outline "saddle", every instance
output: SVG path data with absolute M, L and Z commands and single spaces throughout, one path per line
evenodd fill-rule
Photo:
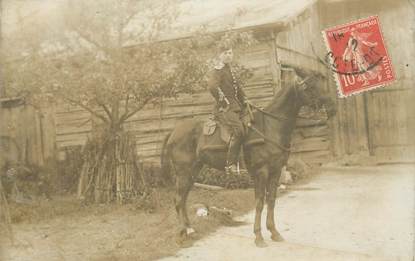
M 230 140 L 231 136 L 231 132 L 220 122 L 211 115 L 207 121 L 203 123 L 203 134 L 200 138 L 198 144 L 198 151 L 205 150 L 215 150 L 226 151 L 228 148 L 228 144 Z M 247 127 L 247 122 L 250 122 L 250 119 L 245 118 L 247 119 L 243 119 L 244 125 L 246 130 L 246 134 L 243 143 L 244 146 L 250 146 L 264 143 L 264 139 L 255 133 Z M 263 116 L 255 122 L 255 126 L 263 131 Z
M 230 141 L 231 135 L 230 131 L 222 124 L 211 116 L 207 121 L 203 123 L 203 135 L 201 135 L 198 144 L 198 150 L 219 150 L 223 151 L 227 150 L 229 141 Z
M 211 117 L 204 123 L 203 128 L 203 135 L 206 136 L 210 136 L 214 135 L 217 128 L 219 129 L 220 135 L 219 135 L 223 142 L 228 143 L 230 139 L 231 135 L 231 134 L 227 128 L 221 124 L 219 124 L 221 123 L 213 118 L 215 117 Z

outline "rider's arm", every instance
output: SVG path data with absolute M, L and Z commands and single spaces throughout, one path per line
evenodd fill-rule
M 218 88 L 220 85 L 220 79 L 218 74 L 219 73 L 214 70 L 212 72 L 211 70 L 208 80 L 208 88 L 211 94 L 214 98 L 217 103 L 219 103 L 219 97 L 220 99 Z

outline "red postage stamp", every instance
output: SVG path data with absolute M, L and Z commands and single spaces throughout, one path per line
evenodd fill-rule
M 338 88 L 339 97 L 346 97 L 364 91 L 373 89 L 393 82 L 395 78 L 390 58 L 387 52 L 380 27 L 378 16 L 372 16 L 365 19 L 327 29 L 323 31 L 323 35 L 328 51 L 326 56 L 326 60 L 334 74 Z

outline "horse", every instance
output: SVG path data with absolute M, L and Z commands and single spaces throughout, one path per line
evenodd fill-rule
M 305 105 L 320 107 L 324 106 L 329 117 L 335 114 L 335 107 L 329 96 L 323 94 L 321 81 L 323 77 L 317 74 L 313 74 L 297 68 L 288 73 L 291 79 L 273 98 L 269 104 L 263 109 L 257 107 L 253 113 L 254 119 L 263 119 L 261 125 L 255 121 L 251 124 L 245 140 L 249 140 L 251 136 L 262 137 L 264 142 L 250 145 L 244 142 L 243 146 L 244 158 L 248 172 L 254 180 L 256 210 L 254 227 L 255 241 L 256 246 L 261 247 L 266 246 L 261 230 L 261 218 L 265 199 L 267 204 L 267 212 L 266 227 L 271 233 L 271 240 L 276 241 L 284 241 L 282 237 L 276 228 L 274 218 L 274 210 L 277 191 L 277 184 L 281 174 L 282 167 L 286 165 L 290 150 L 291 135 L 295 127 L 297 116 L 301 108 Z M 204 165 L 221 170 L 225 168 L 226 150 L 222 151 L 198 151 L 198 145 L 203 129 L 203 122 L 191 119 L 178 122 L 174 128 L 165 138 L 163 142 L 161 156 L 161 171 L 164 178 L 172 183 L 172 178 L 175 177 L 175 207 L 179 222 L 179 239 L 183 242 L 191 233 L 196 232 L 191 228 L 187 212 L 186 202 L 193 183 L 193 176 L 198 174 Z M 171 175 L 174 169 L 175 176 Z

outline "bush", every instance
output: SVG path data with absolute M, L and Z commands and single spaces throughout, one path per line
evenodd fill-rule
M 248 188 L 253 186 L 253 181 L 248 173 L 243 172 L 239 175 L 233 174 L 227 174 L 222 171 L 210 168 L 206 168 L 196 177 L 195 181 L 201 183 L 210 185 L 214 185 L 224 187 L 230 189 L 241 189 Z
M 212 168 L 203 168 L 201 172 L 197 175 L 195 175 L 194 181 L 200 183 L 211 185 L 219 186 L 230 189 L 242 189 L 246 188 L 253 187 L 253 181 L 247 172 L 243 172 L 239 175 L 231 174 L 227 175 L 224 171 L 220 171 Z M 141 167 L 144 174 L 145 181 L 148 186 L 152 188 L 161 187 L 165 185 L 161 172 L 160 167 L 156 164 L 142 164 Z M 172 169 L 170 174 L 175 178 L 174 170 Z

